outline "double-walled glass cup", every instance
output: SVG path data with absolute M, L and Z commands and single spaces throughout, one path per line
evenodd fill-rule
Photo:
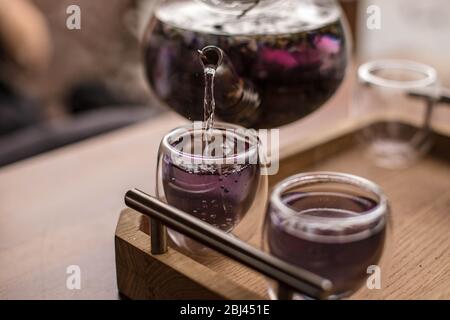
M 376 184 L 363 178 L 345 173 L 325 172 L 315 172 L 295 175 L 284 180 L 276 185 L 271 194 L 266 214 L 263 238 L 264 248 L 271 254 L 291 264 L 317 274 L 331 280 L 333 287 L 329 298 L 333 299 L 347 297 L 361 287 L 370 275 L 371 270 L 378 268 L 386 272 L 381 265 L 382 253 L 387 243 L 389 212 L 389 206 L 387 198 Z M 269 283 L 269 295 L 273 298 L 277 298 L 276 284 Z M 294 298 L 302 298 L 300 294 L 294 294 Z
M 360 66 L 358 70 L 358 82 L 355 88 L 351 114 L 360 124 L 371 123 L 362 129 L 359 139 L 367 149 L 369 157 L 380 167 L 394 169 L 406 167 L 412 163 L 421 155 L 428 151 L 432 143 L 430 131 L 430 124 L 434 102 L 432 97 L 434 91 L 437 87 L 437 73 L 432 67 L 417 62 L 402 60 L 379 60 L 369 62 Z M 424 98 L 423 92 L 430 92 L 429 98 Z
M 267 177 L 261 174 L 262 163 L 259 156 L 260 143 L 255 131 L 225 123 L 215 123 L 213 128 L 207 129 L 202 122 L 196 122 L 188 125 L 174 129 L 163 138 L 159 150 L 157 174 L 157 197 L 171 205 L 192 215 L 205 222 L 210 224 L 223 231 L 231 233 L 241 239 L 248 240 L 258 231 L 258 224 L 253 223 L 259 219 L 254 215 L 262 214 L 267 195 Z M 213 252 L 193 240 L 169 229 L 169 234 L 172 240 L 177 246 L 195 254 L 209 253 Z

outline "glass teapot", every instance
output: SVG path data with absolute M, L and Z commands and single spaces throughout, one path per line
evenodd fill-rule
M 166 0 L 160 2 L 154 11 L 144 38 L 144 55 L 147 77 L 156 96 L 178 113 L 192 120 L 203 120 L 203 102 L 204 82 L 202 65 L 198 50 L 208 46 L 218 46 L 223 53 L 220 66 L 217 70 L 215 84 L 215 117 L 220 120 L 254 128 L 268 128 L 281 126 L 304 117 L 320 107 L 333 95 L 343 80 L 349 57 L 349 41 L 345 18 L 338 3 L 333 0 Z

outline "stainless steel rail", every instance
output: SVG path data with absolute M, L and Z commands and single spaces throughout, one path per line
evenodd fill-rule
M 303 269 L 299 268 L 258 249 L 204 222 L 153 197 L 137 189 L 126 192 L 125 201 L 127 206 L 149 217 L 151 225 L 151 242 L 152 254 L 162 254 L 167 251 L 166 226 L 187 236 L 263 274 L 279 282 L 278 298 L 289 298 L 293 292 L 299 292 L 314 298 L 326 298 L 332 288 L 331 281 Z

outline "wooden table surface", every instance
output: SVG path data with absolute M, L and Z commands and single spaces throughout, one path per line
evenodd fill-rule
M 136 187 L 153 194 L 158 145 L 163 135 L 187 120 L 169 112 L 154 119 L 26 160 L 0 169 L 0 299 L 117 299 L 118 295 L 115 274 L 114 245 L 114 233 L 120 211 L 125 207 L 123 199 L 126 190 Z M 312 131 L 325 116 L 334 119 L 345 115 L 346 94 L 344 89 L 331 104 L 304 121 L 301 126 L 304 131 Z M 67 290 L 67 267 L 71 265 L 78 265 L 81 269 L 81 290 Z M 298 130 L 298 124 L 283 129 L 282 137 L 291 138 Z M 336 109 L 336 103 L 342 107 Z
M 114 245 L 114 233 L 120 211 L 124 208 L 123 197 L 127 190 L 136 187 L 153 194 L 157 149 L 162 136 L 172 128 L 187 121 L 171 113 L 166 113 L 157 118 L 17 163 L 0 169 L 0 299 L 117 299 L 118 295 L 115 274 Z M 346 86 L 327 106 L 297 124 L 283 128 L 281 132 L 282 155 L 287 155 L 293 148 L 283 148 L 300 137 L 304 143 L 314 143 L 314 130 L 325 130 L 330 126 L 339 127 L 346 115 L 348 96 Z M 78 265 L 81 269 L 81 290 L 70 290 L 66 288 L 67 268 L 71 265 Z

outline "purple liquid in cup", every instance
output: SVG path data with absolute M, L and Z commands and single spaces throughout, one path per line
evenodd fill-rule
M 221 130 L 213 129 L 212 135 L 216 138 L 223 138 L 224 151 L 224 157 L 209 158 L 210 162 L 197 164 L 192 162 L 189 154 L 184 153 L 184 162 L 180 162 L 176 154 L 173 158 L 168 154 L 164 155 L 161 163 L 162 181 L 166 202 L 224 231 L 229 232 L 240 222 L 249 210 L 254 201 L 258 187 L 260 175 L 260 163 L 254 163 L 243 157 L 244 162 L 225 163 L 225 158 L 241 154 L 249 153 L 252 146 L 247 141 L 240 145 L 241 151 L 237 146 L 239 138 L 230 132 L 227 137 Z M 200 150 L 204 150 L 205 146 L 204 136 L 197 139 L 186 139 L 187 143 L 180 139 L 173 141 L 170 145 L 176 150 L 183 148 L 188 150 L 194 150 L 194 144 L 198 143 L 202 146 Z
M 367 269 L 370 265 L 376 265 L 380 259 L 383 249 L 385 237 L 385 222 L 383 218 L 365 225 L 358 224 L 339 227 L 327 228 L 318 227 L 311 223 L 299 223 L 300 218 L 339 218 L 344 219 L 361 215 L 375 207 L 377 202 L 365 197 L 335 192 L 291 192 L 281 196 L 282 202 L 297 212 L 297 217 L 279 219 L 279 214 L 275 213 L 271 206 L 267 229 L 269 249 L 272 254 L 288 262 L 330 279 L 333 283 L 333 293 L 338 296 L 344 296 L 356 290 L 368 276 Z
M 168 203 L 224 231 L 229 232 L 241 221 L 253 202 L 259 178 L 259 169 L 258 165 L 248 165 L 231 169 L 230 171 L 221 173 L 219 168 L 214 168 L 207 171 L 203 171 L 194 173 L 173 164 L 167 156 L 163 163 L 163 185 L 166 198 Z

